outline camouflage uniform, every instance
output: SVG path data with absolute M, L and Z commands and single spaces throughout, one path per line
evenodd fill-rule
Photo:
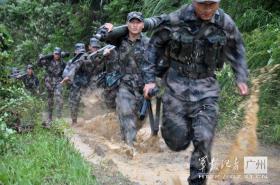
M 82 95 L 86 92 L 87 88 L 96 89 L 96 77 L 97 75 L 105 70 L 105 66 L 104 59 L 103 57 L 98 56 L 93 59 L 89 58 L 89 53 L 84 53 L 75 61 L 70 61 L 65 69 L 63 73 L 63 78 L 67 77 L 70 79 L 71 85 L 70 95 L 69 97 L 71 116 L 74 123 L 75 121 L 76 123 L 79 110 L 79 104 L 81 100 Z M 108 61 L 110 60 L 106 57 Z
M 192 140 L 194 148 L 191 158 L 189 184 L 206 184 L 205 173 L 209 172 L 211 159 L 211 149 L 215 128 L 217 123 L 219 88 L 218 82 L 215 77 L 215 71 L 221 68 L 225 60 L 228 60 L 234 72 L 237 83 L 243 82 L 246 83 L 248 74 L 245 58 L 245 50 L 241 35 L 230 16 L 224 13 L 221 9 L 217 10 L 211 21 L 207 23 L 196 17 L 193 5 L 186 5 L 177 11 L 170 14 L 165 17 L 165 21 L 152 37 L 148 51 L 148 59 L 146 64 L 143 68 L 144 72 L 145 84 L 155 82 L 156 69 L 158 61 L 163 58 L 169 63 L 169 67 L 164 77 L 164 85 L 166 90 L 163 99 L 163 114 L 161 131 L 164 139 L 169 148 L 175 151 L 185 150 Z M 206 162 L 204 167 L 202 159 Z
M 26 89 L 30 91 L 31 93 L 35 94 L 39 92 L 39 81 L 38 79 L 34 74 L 30 75 L 26 74 L 28 75 L 23 76 L 21 80 L 22 80 L 24 84 Z
M 63 88 L 61 84 L 60 83 L 62 79 L 62 74 L 64 69 L 66 65 L 64 61 L 61 58 L 60 61 L 56 61 L 53 59 L 46 58 L 43 58 L 39 59 L 38 64 L 40 66 L 44 66 L 45 69 L 47 73 L 45 77 L 45 85 L 47 90 L 48 96 L 48 122 L 51 122 L 52 120 L 53 107 L 55 103 L 55 105 L 58 119 L 59 118 L 61 117 L 61 113 L 63 106 L 63 97 L 62 92 Z
M 124 37 L 120 45 L 117 50 L 119 56 L 118 67 L 120 71 L 124 75 L 122 79 L 117 93 L 116 102 L 116 108 L 118 116 L 120 121 L 120 125 L 122 137 L 129 145 L 132 145 L 134 140 L 136 139 L 137 128 L 142 124 L 138 118 L 138 110 L 140 109 L 141 103 L 143 99 L 143 90 L 144 82 L 142 77 L 142 73 L 141 69 L 144 62 L 144 54 L 148 44 L 149 39 L 143 35 L 141 35 L 140 38 L 133 42 L 129 40 L 128 36 Z

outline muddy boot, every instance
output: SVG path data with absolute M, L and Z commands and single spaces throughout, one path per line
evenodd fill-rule
M 72 125 L 77 125 L 77 118 L 73 118 L 72 121 Z

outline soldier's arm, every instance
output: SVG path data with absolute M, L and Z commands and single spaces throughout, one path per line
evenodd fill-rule
M 225 28 L 227 39 L 227 43 L 224 49 L 224 53 L 226 57 L 227 60 L 231 66 L 232 69 L 235 75 L 235 79 L 237 84 L 244 83 L 246 84 L 248 80 L 248 70 L 245 57 L 245 49 L 243 40 L 241 34 L 232 19 L 226 13 L 225 16 Z
M 112 50 L 108 56 L 104 58 L 104 62 L 106 67 L 106 72 L 109 72 L 120 71 L 120 66 L 118 60 L 118 53 L 116 49 L 115 49 L 113 50 Z
M 69 81 L 73 82 L 76 71 L 78 71 L 78 70 L 81 66 L 81 62 L 76 61 L 75 63 L 68 62 L 66 65 L 66 66 L 63 71 L 63 76 L 62 74 L 63 79 L 62 83 Z
M 39 56 L 39 58 L 37 62 L 37 65 L 40 67 L 48 65 L 48 63 L 52 60 L 53 56 L 54 55 L 48 54 L 50 55 L 43 56 Z
M 164 54 L 165 50 L 167 44 L 170 39 L 170 30 L 166 29 L 167 28 L 162 28 L 155 32 L 150 40 L 150 41 L 145 57 L 145 62 L 143 66 L 144 80 L 145 84 L 152 83 L 156 82 L 155 81 L 156 69 L 157 62 L 159 62 L 162 58 Z

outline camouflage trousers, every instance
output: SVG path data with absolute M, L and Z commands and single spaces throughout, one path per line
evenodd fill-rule
M 70 90 L 69 101 L 70 111 L 72 120 L 77 121 L 78 114 L 79 110 L 79 106 L 81 99 L 82 95 L 85 94 L 86 90 L 86 87 L 79 86 L 74 84 L 73 83 Z
M 63 95 L 62 93 L 63 89 L 62 85 L 58 84 L 57 85 L 56 84 L 52 90 L 48 89 L 48 122 L 51 122 L 53 117 L 53 111 L 55 105 L 56 114 L 57 118 L 61 118 L 62 114 L 61 114 L 63 107 Z
M 115 109 L 116 107 L 116 101 L 117 91 L 119 90 L 115 89 L 107 89 L 105 88 L 103 92 L 103 100 L 105 104 L 108 109 Z
M 218 104 L 218 98 L 206 98 L 201 100 L 197 102 L 183 102 L 175 97 L 171 95 L 171 93 L 166 92 L 163 97 L 163 113 L 162 124 L 161 128 L 162 136 L 169 148 L 175 151 L 178 151 L 186 149 L 192 141 L 194 147 L 194 151 L 192 153 L 190 164 L 190 176 L 188 180 L 190 185 L 201 185 L 206 184 L 206 179 L 205 174 L 209 172 L 210 168 L 211 160 L 211 150 L 215 129 L 217 122 Z
M 122 138 L 128 145 L 132 146 L 134 141 L 136 141 L 136 138 L 137 130 L 140 129 L 144 121 L 140 121 L 138 118 L 138 111 L 140 107 L 142 99 L 142 95 L 137 91 L 135 90 L 133 91 L 126 87 L 121 85 L 117 93 L 116 100 L 116 109 L 118 116 L 120 124 L 120 129 Z

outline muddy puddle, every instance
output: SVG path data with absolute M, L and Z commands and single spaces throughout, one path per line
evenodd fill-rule
M 87 96 L 84 100 L 86 107 L 83 118 L 79 118 L 78 123 L 73 129 L 75 133 L 71 140 L 76 148 L 80 151 L 83 156 L 95 166 L 99 166 L 94 172 L 100 184 L 109 185 L 119 184 L 124 185 L 187 185 L 187 179 L 189 175 L 189 162 L 193 148 L 191 145 L 187 150 L 180 152 L 173 152 L 168 149 L 160 135 L 156 137 L 150 137 L 150 127 L 147 123 L 138 131 L 137 138 L 137 142 L 134 149 L 129 147 L 121 141 L 118 120 L 115 113 L 106 109 L 100 98 L 96 95 Z M 259 107 L 255 106 L 249 114 L 249 118 L 245 116 L 244 121 L 244 127 L 237 136 L 236 138 L 231 138 L 217 134 L 212 151 L 212 173 L 209 178 L 208 185 L 228 185 L 232 184 L 247 185 L 253 184 L 258 185 L 275 185 L 279 184 L 278 177 L 280 173 L 280 168 L 279 164 L 280 158 L 279 154 L 280 148 L 275 146 L 267 146 L 257 145 L 257 140 L 255 130 L 258 121 L 256 115 Z M 260 177 L 248 176 L 245 178 L 234 174 L 240 174 L 240 169 L 243 169 L 243 162 L 241 159 L 243 155 L 268 156 L 268 175 Z M 255 89 L 249 99 L 252 98 L 246 106 L 252 106 L 258 103 L 258 83 L 256 82 Z M 231 172 L 235 166 L 236 173 Z M 221 178 L 216 175 L 225 175 Z

